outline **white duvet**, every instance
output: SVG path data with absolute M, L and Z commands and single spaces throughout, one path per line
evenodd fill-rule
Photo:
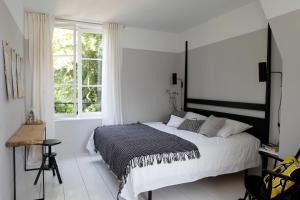
M 213 138 L 209 138 L 200 134 L 187 131 L 179 130 L 175 128 L 167 126 L 160 122 L 156 122 L 152 123 L 144 123 L 147 125 L 159 130 L 178 136 L 195 144 L 198 148 L 201 155 L 200 159 L 188 160 L 181 162 L 174 162 L 170 164 L 162 164 L 132 169 L 127 179 L 127 181 L 120 195 L 127 200 L 137 200 L 140 193 L 155 190 L 163 187 L 195 181 L 206 177 L 215 176 L 241 171 L 250 168 L 259 167 L 260 161 L 258 154 L 260 143 L 258 139 L 251 135 L 244 133 L 239 134 L 226 138 L 215 137 Z M 93 150 L 93 141 L 91 140 L 88 145 L 88 150 Z

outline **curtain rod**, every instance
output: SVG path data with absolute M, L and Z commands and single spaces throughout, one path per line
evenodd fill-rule
M 77 20 L 73 20 L 61 18 L 57 18 L 56 16 L 55 20 L 62 21 L 71 22 L 80 23 L 89 24 L 98 25 L 102 25 L 104 24 L 94 22 L 90 22 Z

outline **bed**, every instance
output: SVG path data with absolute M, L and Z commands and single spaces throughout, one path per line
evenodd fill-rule
M 144 192 L 151 191 L 164 187 L 179 184 L 191 182 L 207 177 L 211 177 L 225 174 L 232 173 L 259 166 L 260 160 L 258 156 L 258 152 L 260 145 L 260 140 L 248 133 L 241 133 L 227 138 L 215 137 L 210 138 L 200 134 L 171 127 L 161 122 L 154 122 L 150 123 L 143 123 L 145 125 L 161 131 L 167 134 L 172 134 L 196 145 L 201 155 L 198 159 L 185 160 L 184 162 L 174 162 L 157 164 L 156 162 L 152 165 L 132 168 L 126 179 L 125 184 L 121 186 L 119 196 L 127 200 L 138 200 L 138 195 Z M 95 143 L 93 139 L 96 136 L 92 135 L 90 143 L 90 150 L 97 149 L 93 144 Z
M 195 156 L 191 159 L 187 159 L 180 162 L 157 163 L 155 160 L 149 165 L 141 167 L 132 167 L 125 177 L 126 181 L 121 184 L 120 190 L 118 195 L 127 200 L 137 200 L 140 193 L 149 192 L 149 199 L 153 199 L 151 191 L 164 187 L 179 184 L 191 182 L 207 177 L 211 177 L 240 171 L 259 166 L 260 162 L 258 151 L 261 143 L 267 143 L 269 138 L 270 106 L 270 88 L 271 86 L 269 73 L 266 85 L 266 101 L 264 104 L 243 102 L 223 101 L 200 99 L 196 99 L 188 98 L 188 66 L 188 43 L 186 43 L 186 53 L 184 107 L 184 111 L 197 113 L 206 116 L 214 115 L 215 116 L 239 121 L 251 125 L 252 128 L 242 133 L 225 138 L 215 137 L 210 138 L 193 132 L 185 131 L 170 127 L 160 122 L 144 123 L 144 125 L 166 134 L 176 136 L 196 146 L 200 156 Z M 246 115 L 234 114 L 197 108 L 197 105 L 231 108 L 245 110 L 264 112 L 264 117 L 255 117 Z M 97 142 L 93 141 L 96 133 L 91 136 L 88 147 L 90 151 L 97 149 Z M 107 152 L 98 152 L 103 156 L 107 157 Z M 112 148 L 118 147 L 118 144 L 111 144 Z M 271 66 L 268 64 L 268 70 L 271 71 Z M 112 169 L 108 162 L 108 167 Z
M 193 142 L 197 147 L 201 155 L 200 159 L 187 160 L 183 162 L 176 162 L 169 164 L 156 165 L 140 168 L 136 168 L 132 170 L 121 193 L 121 197 L 130 200 L 137 199 L 138 194 L 168 186 L 173 185 L 191 182 L 207 177 L 216 176 L 224 174 L 232 173 L 259 166 L 258 150 L 260 145 L 259 140 L 251 135 L 246 133 L 239 134 L 229 138 L 218 138 L 220 137 L 209 138 L 197 133 L 182 130 L 178 130 L 175 128 L 166 126 L 165 124 L 159 122 L 157 123 L 145 123 L 147 125 L 170 134 L 173 134 L 186 140 Z

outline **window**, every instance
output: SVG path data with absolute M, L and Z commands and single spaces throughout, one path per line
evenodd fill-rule
M 53 41 L 53 57 L 54 71 L 55 93 L 55 114 L 62 116 L 82 116 L 99 115 L 101 111 L 101 100 L 102 78 L 102 35 L 99 29 L 89 29 L 75 25 L 68 26 L 64 24 L 65 25 L 57 25 L 54 30 Z

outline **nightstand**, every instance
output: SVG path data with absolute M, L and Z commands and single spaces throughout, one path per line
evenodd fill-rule
M 259 154 L 261 155 L 262 161 L 262 167 L 263 169 L 267 169 L 268 165 L 268 157 L 274 158 L 277 159 L 279 158 L 279 152 L 277 152 L 271 151 L 261 147 L 260 149 L 259 147 Z M 277 164 L 277 162 L 274 163 L 274 169 Z

